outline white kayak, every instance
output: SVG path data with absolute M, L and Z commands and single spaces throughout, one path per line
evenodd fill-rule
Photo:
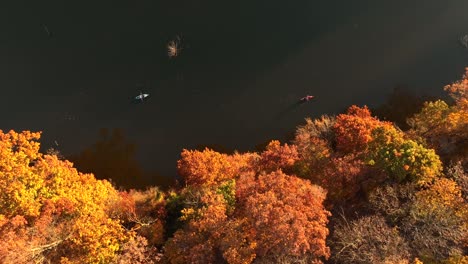
M 149 94 L 147 94 L 139 93 L 141 94 L 137 96 L 136 95 L 135 100 L 139 100 L 143 101 L 145 98 L 149 97 Z

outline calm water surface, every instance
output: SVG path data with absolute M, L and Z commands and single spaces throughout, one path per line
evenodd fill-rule
M 443 95 L 442 87 L 460 77 L 468 63 L 468 51 L 459 45 L 456 38 L 468 33 L 468 2 L 464 0 L 442 1 L 423 0 L 403 1 L 347 1 L 343 0 L 321 1 L 310 0 L 284 1 L 216 1 L 212 0 L 184 1 L 12 1 L 0 4 L 0 86 L 3 92 L 0 107 L 0 128 L 4 130 L 43 130 L 43 147 L 55 146 L 67 155 L 76 153 L 96 142 L 100 128 L 120 128 L 128 140 L 138 146 L 137 158 L 144 168 L 169 176 L 175 175 L 175 163 L 182 148 L 193 148 L 200 145 L 221 145 L 228 149 L 248 150 L 269 139 L 283 137 L 306 117 L 317 117 L 323 114 L 337 112 L 352 104 L 375 106 L 382 103 L 396 85 L 404 84 L 418 94 Z M 168 59 L 166 44 L 178 36 L 182 39 L 179 57 Z M 284 113 L 296 100 L 307 94 L 316 95 L 315 101 Z M 149 100 L 141 104 L 132 104 L 131 98 L 139 94 L 140 90 L 151 95 Z

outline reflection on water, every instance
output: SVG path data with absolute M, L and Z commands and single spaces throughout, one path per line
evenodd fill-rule
M 67 157 L 75 166 L 79 171 L 87 173 L 92 173 L 99 179 L 107 179 L 112 181 L 118 187 L 127 188 L 143 188 L 150 185 L 157 185 L 161 187 L 166 187 L 171 183 L 172 178 L 162 177 L 158 174 L 145 171 L 135 157 L 137 146 L 133 143 L 128 142 L 122 129 L 115 129 L 111 130 L 104 128 L 100 130 L 98 139 L 95 143 L 85 149 L 80 153 Z

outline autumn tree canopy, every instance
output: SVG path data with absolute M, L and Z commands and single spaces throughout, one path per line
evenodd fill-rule
M 468 158 L 468 74 L 468 68 L 466 68 L 462 79 L 444 87 L 444 88 L 452 98 L 454 100 L 454 104 L 450 106 L 446 102 L 439 100 L 432 102 L 426 102 L 422 110 L 418 113 L 407 121 L 413 130 L 411 132 L 426 139 L 430 145 L 436 149 L 439 154 L 447 161 L 463 161 L 466 165 Z
M 372 132 L 375 128 L 383 126 L 391 126 L 390 123 L 381 121 L 376 118 L 371 116 L 370 110 L 366 106 L 362 108 L 353 105 L 348 110 L 346 114 L 341 114 L 337 116 L 335 125 L 334 126 L 336 137 L 337 150 L 346 153 L 352 152 L 357 154 L 358 153 L 367 150 L 367 145 L 372 139 Z
M 44 155 L 38 152 L 40 133 L 23 132 L 19 133 L 12 131 L 6 133 L 0 132 L 0 194 L 0 231 L 2 235 L 0 257 L 4 261 L 18 258 L 28 262 L 48 260 L 53 262 L 74 263 L 95 263 L 112 260 L 122 244 L 131 235 L 119 224 L 119 220 L 110 217 L 107 209 L 119 200 L 118 192 L 113 188 L 109 182 L 97 180 L 90 174 L 83 174 L 76 171 L 70 162 L 59 160 L 56 156 Z
M 288 256 L 308 256 L 313 260 L 329 257 L 329 250 L 325 243 L 328 232 L 326 225 L 330 214 L 322 205 L 327 193 L 320 187 L 312 184 L 308 181 L 276 171 L 269 174 L 262 174 L 258 175 L 250 174 L 243 175 L 239 180 L 236 196 L 239 203 L 238 208 L 239 214 L 248 219 L 252 226 L 257 247 L 256 252 L 258 257 L 267 258 L 273 261 Z
M 93 174 L 79 172 L 72 163 L 51 152 L 43 154 L 38 151 L 41 133 L 0 131 L 0 263 L 110 263 L 114 264 L 199 263 L 228 263 L 232 264 L 261 263 L 448 263 L 467 263 L 468 233 L 468 181 L 466 147 L 468 129 L 467 70 L 463 79 L 445 87 L 454 102 L 447 103 L 441 100 L 426 103 L 408 122 L 410 129 L 404 132 L 393 124 L 374 117 L 367 107 L 351 106 L 348 111 L 335 117 L 325 115 L 315 119 L 309 118 L 297 128 L 293 142 L 270 141 L 259 152 L 240 152 L 221 153 L 208 148 L 192 150 L 184 149 L 177 163 L 178 172 L 183 181 L 167 190 L 152 186 L 141 189 L 116 189 L 109 181 L 96 179 Z M 111 135 L 104 133 L 100 141 L 75 159 L 79 164 L 91 164 L 99 177 L 114 179 L 120 187 L 140 171 L 132 157 L 133 145 L 125 143 L 121 134 L 116 132 Z

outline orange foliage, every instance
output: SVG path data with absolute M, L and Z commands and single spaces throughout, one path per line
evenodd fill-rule
M 427 213 L 431 213 L 441 207 L 451 208 L 459 212 L 459 216 L 463 213 L 462 209 L 468 209 L 464 204 L 464 200 L 461 196 L 461 190 L 455 181 L 445 178 L 441 178 L 437 180 L 427 189 L 422 190 L 416 193 L 417 203 L 422 206 L 420 210 L 424 210 Z
M 256 256 L 255 251 L 257 244 L 254 240 L 254 233 L 246 218 L 239 219 L 230 220 L 223 225 L 221 232 L 222 233 L 221 238 L 219 242 L 219 248 L 223 253 L 223 257 L 228 263 L 233 264 L 241 264 L 250 263 L 254 260 Z
M 267 146 L 264 152 L 261 153 L 260 158 L 260 170 L 263 170 L 267 172 L 271 172 L 280 169 L 284 171 L 290 171 L 295 163 L 299 158 L 297 149 L 295 145 L 291 145 L 285 144 L 281 146 L 280 142 L 276 140 L 272 140 Z
M 297 262 L 318 263 L 330 257 L 330 251 L 326 244 L 328 219 L 331 215 L 323 205 L 328 192 L 328 201 L 332 204 L 358 197 L 357 193 L 369 183 L 381 183 L 381 174 L 396 181 L 395 185 L 407 181 L 412 182 L 411 193 L 403 195 L 390 190 L 369 199 L 389 218 L 369 217 L 335 227 L 335 242 L 345 241 L 337 256 L 351 262 L 365 256 L 373 261 L 407 261 L 406 242 L 399 236 L 404 233 L 409 246 L 419 256 L 426 252 L 435 259 L 447 258 L 465 243 L 468 218 L 468 208 L 461 189 L 454 181 L 442 177 L 442 163 L 433 150 L 414 140 L 388 122 L 383 122 L 372 116 L 367 107 L 351 106 L 346 113 L 334 118 L 325 116 L 318 120 L 306 120 L 307 124 L 298 128 L 293 144 L 282 144 L 276 140 L 271 141 L 263 152 L 227 155 L 206 148 L 202 151 L 184 149 L 177 163 L 178 171 L 187 185 L 182 190 L 165 193 L 156 188 L 139 191 L 134 190 L 118 192 L 108 181 L 96 179 L 93 175 L 78 172 L 70 162 L 62 160 L 52 154 L 47 155 L 39 153 L 40 133 L 22 132 L 0 132 L 0 263 L 153 263 L 161 260 L 170 263 L 262 263 Z M 452 107 L 441 101 L 426 103 L 421 112 L 410 119 L 413 135 L 423 136 L 440 151 L 448 139 L 453 146 L 444 150 L 465 154 L 468 132 L 468 69 L 462 80 L 445 87 L 456 102 Z M 387 226 L 388 219 L 398 221 L 398 229 Z M 99 150 L 107 149 L 104 141 L 97 145 Z M 160 254 L 155 246 L 163 246 L 165 255 Z M 373 243 L 372 238 L 378 237 L 380 245 Z M 293 171 L 307 180 L 292 176 Z M 462 183 L 462 176 L 453 177 Z M 119 177 L 125 180 L 127 176 L 123 173 Z M 112 141 L 119 142 L 117 135 Z
M 347 113 L 338 115 L 334 128 L 336 136 L 337 150 L 346 153 L 367 151 L 367 145 L 372 139 L 372 130 L 380 126 L 391 126 L 391 123 L 381 121 L 376 118 L 371 116 L 369 109 L 365 106 L 363 108 L 353 105 L 348 109 Z
M 211 185 L 219 183 L 225 180 L 231 179 L 235 177 L 243 167 L 242 164 L 248 165 L 250 159 L 250 155 L 243 158 L 237 154 L 232 157 L 206 148 L 204 151 L 192 150 L 188 150 L 184 149 L 181 154 L 181 159 L 177 162 L 178 171 L 188 185 Z
M 170 263 L 216 263 L 224 260 L 230 263 L 250 263 L 256 258 L 264 259 L 273 257 L 278 259 L 285 256 L 293 256 L 297 257 L 308 256 L 312 259 L 328 258 L 329 250 L 325 243 L 325 239 L 328 234 L 327 224 L 329 212 L 325 210 L 322 204 L 326 194 L 324 190 L 317 186 L 311 185 L 308 181 L 286 175 L 280 171 L 269 174 L 262 174 L 256 179 L 253 173 L 244 173 L 238 181 L 237 187 L 235 211 L 230 220 L 228 216 L 228 201 L 224 193 L 220 193 L 215 187 L 204 187 L 198 190 L 198 195 L 193 189 L 191 198 L 184 203 L 190 206 L 182 209 L 182 219 L 186 221 L 186 225 L 177 231 L 171 239 L 166 243 L 165 254 Z
M 280 171 L 267 174 L 262 174 L 257 177 L 253 174 L 242 175 L 238 182 L 237 197 L 239 204 L 239 214 L 248 219 L 255 235 L 256 253 L 258 257 L 274 256 L 279 257 L 287 255 L 299 256 L 310 253 L 316 260 L 322 257 L 328 258 L 330 254 L 325 242 L 328 231 L 326 226 L 330 213 L 324 209 L 323 204 L 326 193 L 320 186 L 312 185 L 309 181 L 286 175 Z
M 259 154 L 250 152 L 242 153 L 235 152 L 234 154 L 228 156 L 228 157 L 234 172 L 235 170 L 236 177 L 245 172 L 251 171 L 254 168 L 258 167 L 258 165 L 261 161 L 261 158 Z
M 29 248 L 31 247 L 30 243 L 27 239 L 25 228 L 27 222 L 25 218 L 21 216 L 17 216 L 10 218 L 6 218 L 2 215 L 0 215 L 0 233 L 1 237 L 0 242 L 0 263 L 26 263 L 34 259 L 33 255 L 29 252 Z
M 215 249 L 217 241 L 220 239 L 222 228 L 227 218 L 226 213 L 226 204 L 223 196 L 209 189 L 201 190 L 200 204 L 196 207 L 183 210 L 183 218 L 190 220 L 185 227 L 176 231 L 173 237 L 169 239 L 165 246 L 165 255 L 168 259 L 170 263 L 214 263 L 216 259 Z

